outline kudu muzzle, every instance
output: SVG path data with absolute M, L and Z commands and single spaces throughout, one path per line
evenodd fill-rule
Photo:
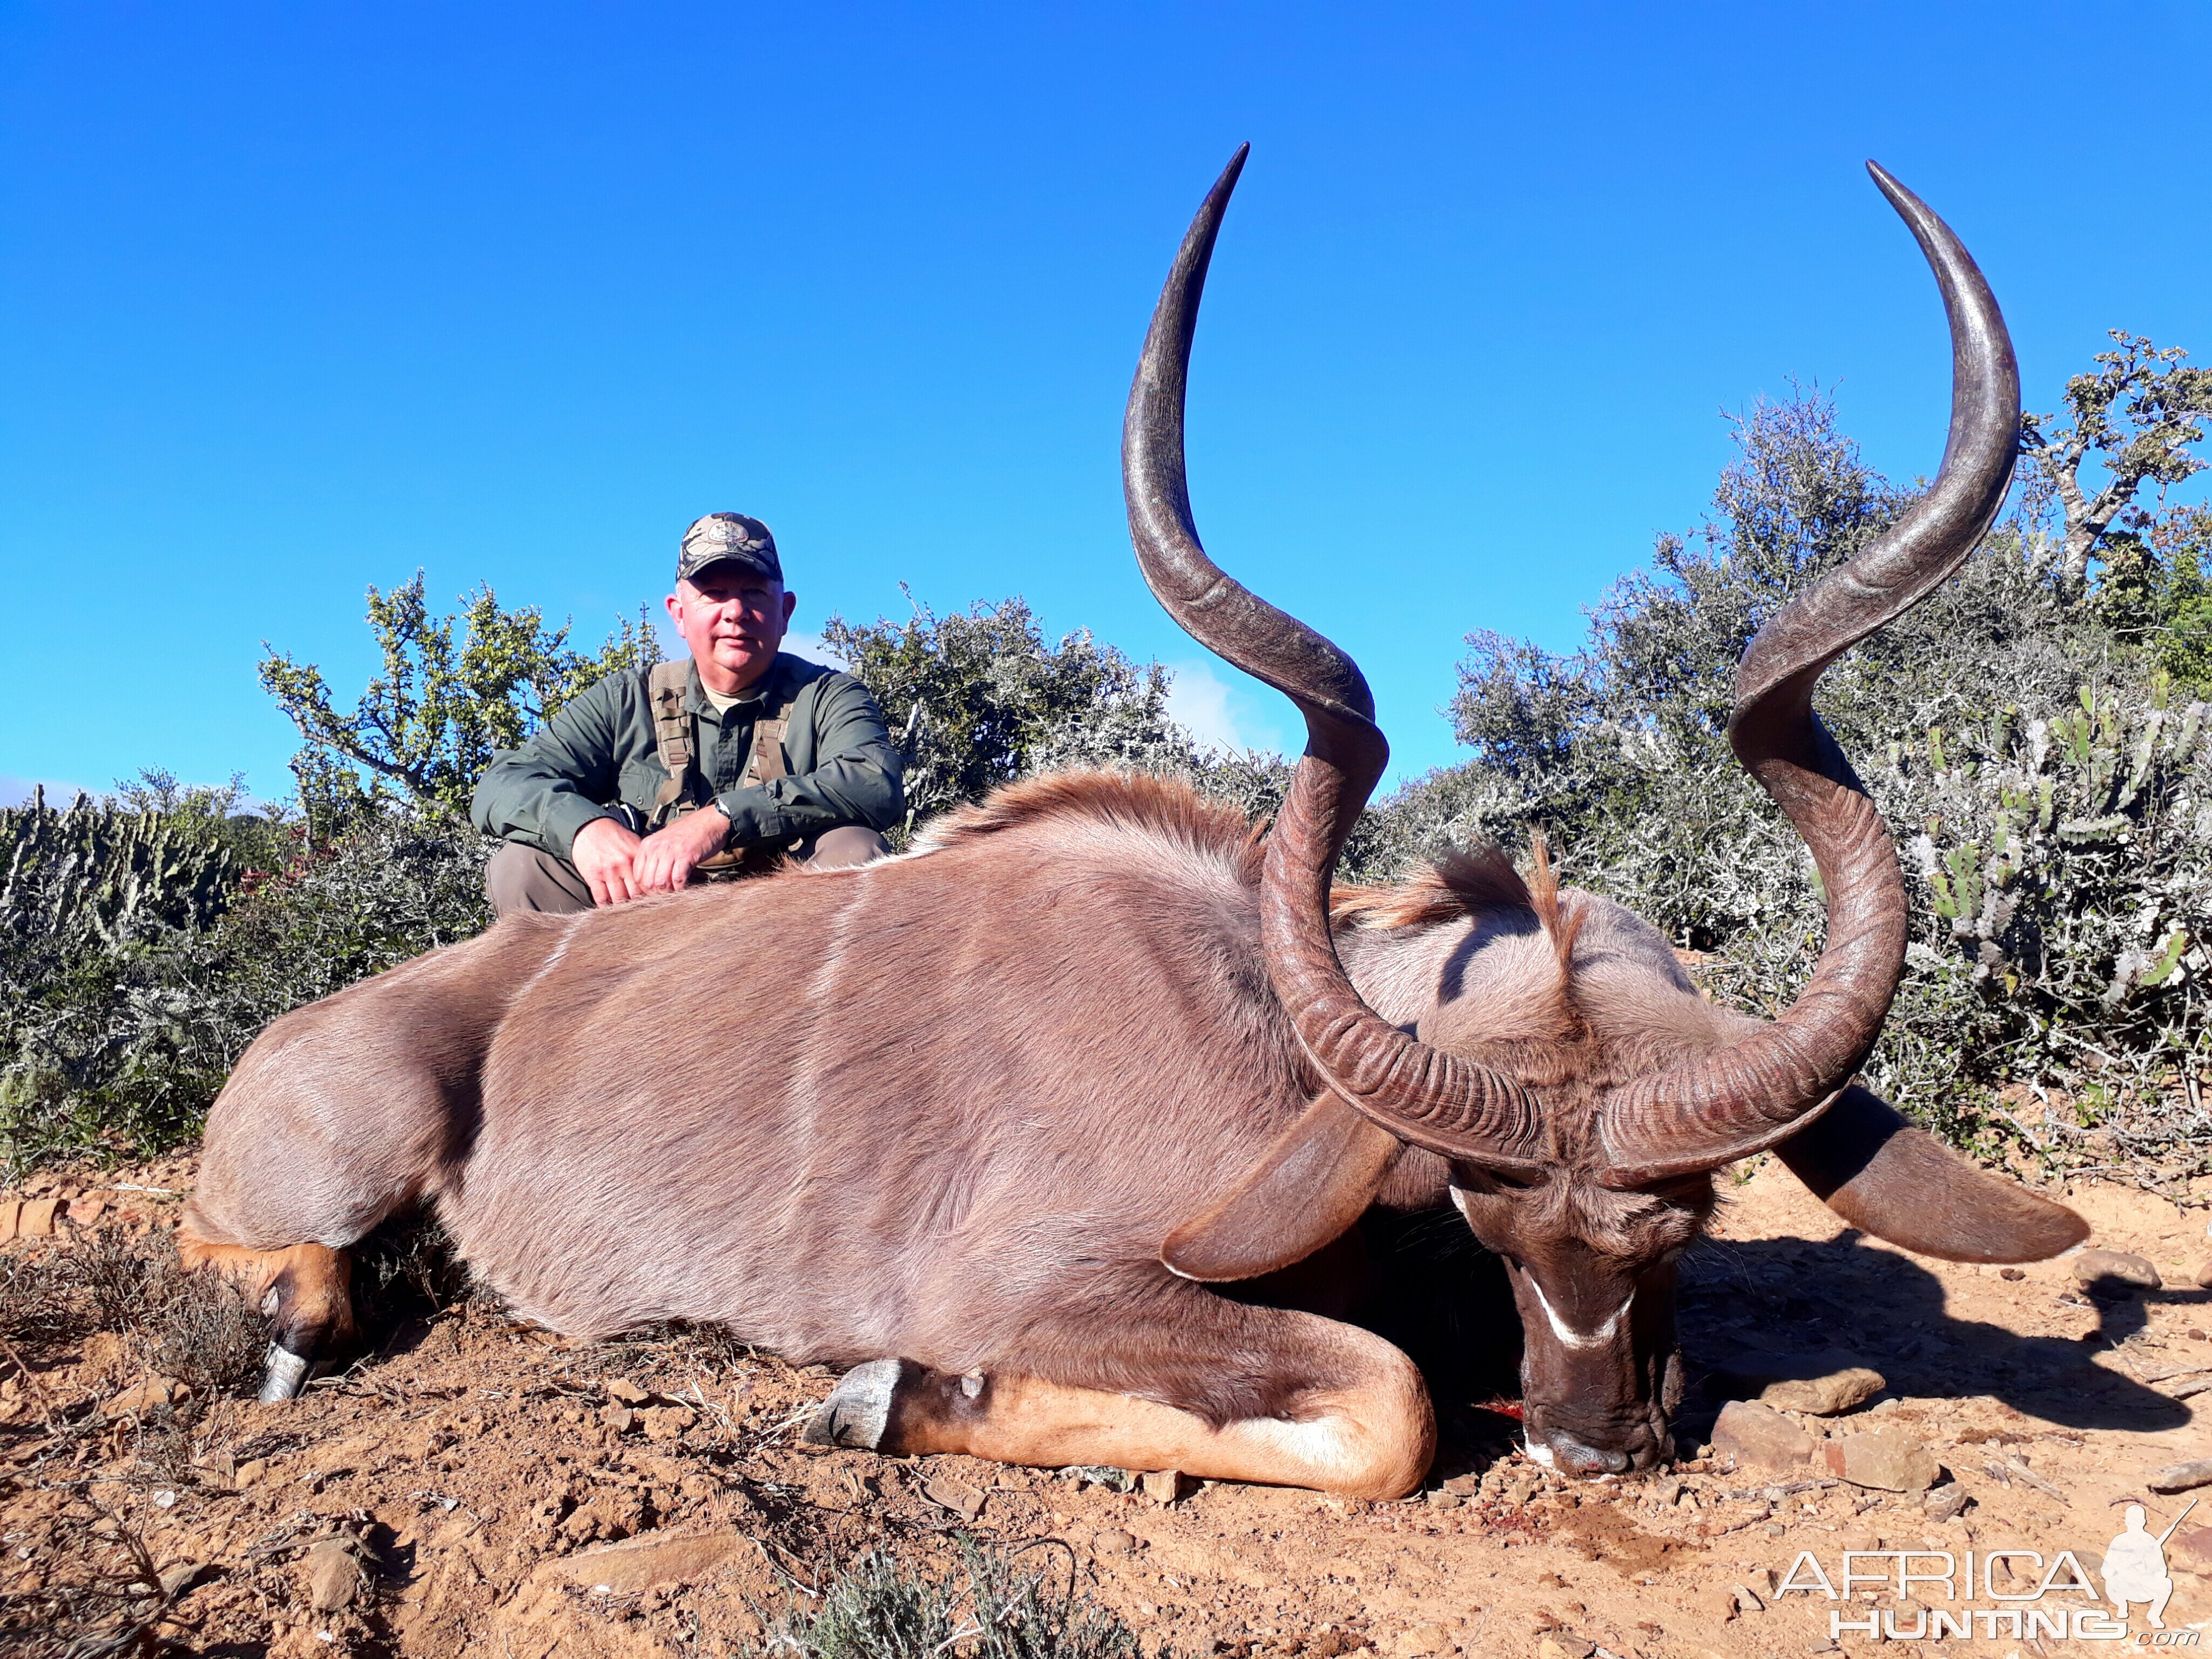
M 1557 1275 L 1547 1285 L 1525 1263 L 1509 1260 L 1506 1267 L 1523 1327 L 1522 1398 L 1526 1450 L 1538 1462 L 1573 1475 L 1620 1474 L 1652 1468 L 1673 1455 L 1668 1419 L 1680 1395 L 1680 1368 L 1674 1330 L 1673 1268 L 1669 1265 L 1626 1282 L 1583 1279 L 1571 1273 Z

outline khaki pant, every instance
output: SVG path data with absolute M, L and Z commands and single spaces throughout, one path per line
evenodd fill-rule
M 497 916 L 524 910 L 553 914 L 574 914 L 595 908 L 589 885 L 572 864 L 533 848 L 510 842 L 493 855 L 485 874 L 486 892 Z M 838 826 L 800 840 L 789 849 L 792 861 L 817 870 L 858 866 L 889 854 L 890 848 L 878 833 L 860 825 Z

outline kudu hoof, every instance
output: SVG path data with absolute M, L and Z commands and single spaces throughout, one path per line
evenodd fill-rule
M 845 1374 L 804 1430 L 801 1438 L 808 1443 L 871 1450 L 878 1449 L 888 1426 L 894 1395 L 903 1372 L 902 1362 L 896 1358 L 884 1358 L 862 1364 Z
M 267 1352 L 264 1378 L 256 1399 L 264 1403 L 292 1400 L 303 1392 L 314 1366 L 308 1358 L 295 1353 L 277 1342 L 271 1344 Z

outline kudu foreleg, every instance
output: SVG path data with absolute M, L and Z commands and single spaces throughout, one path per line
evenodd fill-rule
M 1435 1431 L 1431 1404 L 1418 1370 L 1396 1347 L 1362 1330 L 1304 1313 L 1249 1310 L 1241 1312 L 1246 1342 L 1255 1315 L 1274 1328 L 1285 1376 L 1311 1375 L 1318 1356 L 1334 1379 L 1328 1386 L 1302 1389 L 1275 1413 L 1214 1424 L 1196 1412 L 1134 1394 L 1110 1392 L 1008 1370 L 951 1375 L 906 1360 L 878 1360 L 848 1374 L 806 1431 L 810 1439 L 901 1455 L 963 1454 L 1013 1464 L 1049 1468 L 1095 1464 L 1143 1470 L 1176 1469 L 1194 1477 L 1316 1488 L 1374 1500 L 1401 1497 L 1418 1486 L 1433 1455 Z
M 179 1257 L 188 1268 L 221 1272 L 234 1279 L 270 1320 L 270 1345 L 258 1398 L 265 1401 L 289 1399 L 301 1392 L 316 1358 L 353 1342 L 357 1335 L 350 1301 L 351 1264 L 348 1253 L 311 1242 L 280 1249 L 258 1250 L 210 1241 L 197 1232 L 189 1214 L 179 1234 Z
M 514 917 L 476 939 L 428 955 L 278 1018 L 247 1049 L 209 1114 L 198 1184 L 179 1235 L 185 1265 L 228 1273 L 271 1315 L 273 1343 L 263 1399 L 296 1395 L 315 1360 L 355 1340 L 348 1250 L 389 1218 L 435 1204 L 456 1181 L 478 1124 L 477 1082 L 512 987 L 544 969 L 582 919 Z

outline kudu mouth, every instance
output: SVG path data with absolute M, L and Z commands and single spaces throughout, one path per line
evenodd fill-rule
M 1949 438 L 1935 484 L 1891 529 L 1771 618 L 1745 653 L 1729 731 L 1735 752 L 1808 844 L 1827 896 L 1828 937 L 1808 989 L 1773 1025 L 1732 1048 L 1623 1085 L 1600 1103 L 1594 1176 L 1607 1187 L 1632 1188 L 1725 1164 L 1787 1137 L 1826 1108 L 1856 1073 L 1881 1030 L 1903 968 L 1906 904 L 1893 843 L 1856 777 L 1810 708 L 1813 689 L 1828 664 L 1923 599 L 1955 570 L 1992 521 L 2009 483 L 2019 424 L 2018 373 L 2000 311 L 1974 263 L 1947 225 L 1871 161 L 1869 171 L 1919 242 L 1942 289 L 1953 338 L 1954 384 Z M 1505 1173 L 1533 1176 L 1553 1162 L 1539 1098 L 1512 1077 L 1430 1046 L 1379 1017 L 1361 1000 L 1338 959 L 1327 909 L 1334 868 L 1347 835 L 1383 770 L 1389 752 L 1364 676 L 1344 651 L 1230 578 L 1203 550 L 1189 507 L 1183 440 L 1188 365 L 1200 301 L 1215 238 L 1249 148 L 1234 155 L 1194 218 L 1154 312 L 1125 416 L 1123 473 L 1133 544 L 1148 586 L 1176 623 L 1209 650 L 1283 692 L 1303 714 L 1309 738 L 1267 841 L 1261 895 L 1263 951 L 1277 994 L 1320 1084 L 1406 1143 Z

